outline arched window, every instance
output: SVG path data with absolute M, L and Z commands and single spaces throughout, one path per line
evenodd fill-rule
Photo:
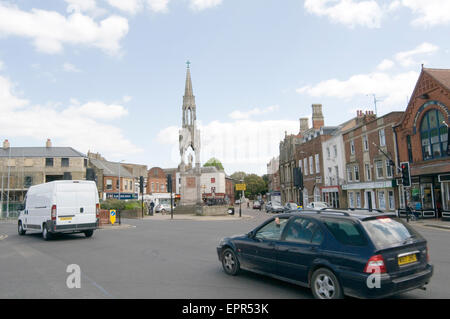
M 434 109 L 427 112 L 423 118 L 421 124 L 420 128 L 421 140 L 423 156 L 423 160 L 427 160 L 434 159 L 447 156 L 448 129 L 444 123 L 444 116 L 439 110 Z

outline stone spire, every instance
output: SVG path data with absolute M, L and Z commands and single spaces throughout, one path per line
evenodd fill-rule
M 183 127 L 194 126 L 196 119 L 196 112 L 195 97 L 193 94 L 192 83 L 190 71 L 190 62 L 188 61 L 186 62 L 187 66 L 186 78 L 185 89 L 185 93 L 183 99 Z

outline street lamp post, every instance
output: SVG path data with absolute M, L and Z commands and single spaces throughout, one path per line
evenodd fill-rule
M 118 196 L 119 202 L 121 199 L 121 182 L 120 177 L 121 179 L 120 173 L 121 167 L 121 163 L 125 161 L 123 160 L 122 159 L 119 163 L 119 175 L 118 173 L 119 177 L 118 181 L 119 183 Z M 119 225 L 121 224 L 121 220 L 120 215 L 121 215 L 120 208 L 119 211 Z

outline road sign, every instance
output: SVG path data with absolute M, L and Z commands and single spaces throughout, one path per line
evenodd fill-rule
M 246 189 L 246 184 L 238 184 L 234 185 L 236 186 L 236 191 L 245 191 Z
M 116 220 L 116 210 L 110 210 L 110 221 L 113 226 Z

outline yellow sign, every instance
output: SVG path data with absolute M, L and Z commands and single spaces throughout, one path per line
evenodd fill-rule
M 236 186 L 236 191 L 245 191 L 246 189 L 246 184 L 238 184 L 234 185 Z
M 116 210 L 110 210 L 110 221 L 113 226 L 116 220 Z

